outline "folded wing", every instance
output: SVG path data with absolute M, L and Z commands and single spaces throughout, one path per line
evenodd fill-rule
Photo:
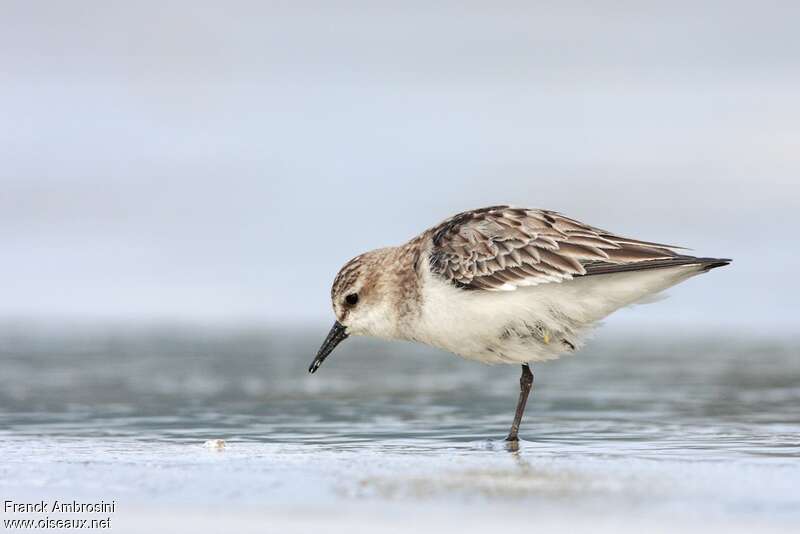
M 618 236 L 548 210 L 514 208 L 506 206 L 495 206 L 461 213 L 452 217 L 429 231 L 430 239 L 429 259 L 431 272 L 465 289 L 498 290 L 513 290 L 520 287 L 570 280 L 575 277 L 681 265 L 700 264 L 712 267 L 726 264 L 729 260 L 692 257 L 678 253 L 679 247 Z

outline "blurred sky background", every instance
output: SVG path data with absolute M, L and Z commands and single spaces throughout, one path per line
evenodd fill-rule
M 366 249 L 400 243 L 456 211 L 498 203 L 549 208 L 622 234 L 692 247 L 700 255 L 734 257 L 734 264 L 674 288 L 667 302 L 623 312 L 614 325 L 746 329 L 769 332 L 798 326 L 797 230 L 800 225 L 800 2 L 204 2 L 3 2 L 0 6 L 0 281 L 0 316 L 3 320 L 240 323 L 330 322 L 329 286 L 341 263 Z

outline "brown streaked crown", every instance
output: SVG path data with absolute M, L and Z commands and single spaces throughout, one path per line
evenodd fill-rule
M 339 295 L 343 295 L 357 281 L 363 270 L 363 265 L 361 259 L 363 255 L 359 255 L 349 261 L 342 267 L 334 280 L 331 289 L 331 298 L 334 299 Z

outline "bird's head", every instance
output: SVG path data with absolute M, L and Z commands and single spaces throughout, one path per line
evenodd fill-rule
M 395 327 L 392 309 L 390 293 L 387 289 L 386 257 L 388 249 L 379 249 L 355 257 L 342 267 L 334 280 L 331 292 L 332 305 L 336 320 L 328 335 L 309 368 L 309 372 L 314 373 L 326 358 L 340 342 L 352 335 L 369 336 L 391 338 Z

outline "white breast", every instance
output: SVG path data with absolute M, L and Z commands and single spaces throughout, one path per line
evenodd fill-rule
M 519 363 L 549 360 L 579 348 L 588 330 L 599 321 L 617 309 L 643 300 L 702 271 L 697 265 L 581 277 L 560 283 L 551 283 L 508 291 L 462 290 L 428 272 L 423 275 L 422 312 L 409 331 L 407 337 L 454 353 L 469 359 L 490 363 Z

